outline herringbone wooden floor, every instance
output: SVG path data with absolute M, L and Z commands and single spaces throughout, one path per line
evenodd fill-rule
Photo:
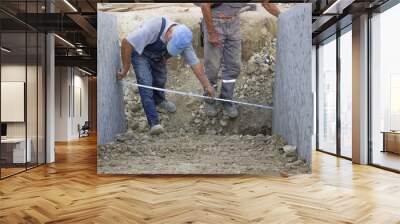
M 10 178 L 0 181 L 0 223 L 166 223 L 170 224 L 189 223 L 210 223 L 215 224 L 238 223 L 400 223 L 400 175 L 371 167 L 354 165 L 349 161 L 316 152 L 313 156 L 313 174 L 288 177 L 219 176 L 96 176 L 96 143 L 93 137 L 81 141 L 57 145 L 57 163 L 40 167 Z

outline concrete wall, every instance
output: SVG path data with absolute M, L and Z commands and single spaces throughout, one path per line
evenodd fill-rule
M 311 57 L 312 46 L 311 33 L 311 4 L 297 4 L 296 6 L 281 14 L 278 23 L 276 79 L 274 93 L 273 132 L 276 134 L 280 134 L 291 144 L 297 146 L 299 157 L 305 159 L 309 165 L 311 162 L 312 137 L 313 129 L 313 107 Z
M 108 13 L 98 12 L 98 21 L 97 58 L 98 70 L 97 85 L 97 120 L 97 139 L 99 146 L 113 140 L 115 134 L 125 132 L 126 126 L 124 111 L 123 92 L 122 84 L 116 78 L 116 71 L 121 67 L 120 57 L 120 53 L 117 21 L 116 17 Z

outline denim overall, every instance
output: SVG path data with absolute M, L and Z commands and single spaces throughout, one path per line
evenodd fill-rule
M 164 31 L 166 24 L 165 18 L 162 18 L 162 25 L 156 41 L 154 43 L 147 45 L 144 49 L 142 54 L 140 55 L 134 50 L 131 57 L 132 64 L 136 75 L 138 85 L 139 84 L 146 85 L 160 88 L 164 88 L 167 80 L 166 61 L 169 57 L 166 44 L 161 41 L 161 36 Z M 156 107 L 158 105 L 165 100 L 165 92 L 139 87 L 139 92 L 141 100 L 147 119 L 149 126 L 151 127 L 160 123 Z

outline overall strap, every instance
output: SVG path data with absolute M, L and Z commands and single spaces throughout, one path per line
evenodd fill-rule
M 160 32 L 159 32 L 157 40 L 160 39 L 161 36 L 164 31 L 166 24 L 166 20 L 163 16 L 162 18 L 162 22 Z
M 212 3 L 210 7 L 212 9 L 216 8 L 222 5 L 224 3 Z
M 157 37 L 156 41 L 148 45 L 144 48 L 143 54 L 152 60 L 159 61 L 161 61 L 161 59 L 167 50 L 166 48 L 166 44 L 161 40 L 161 36 L 165 29 L 166 25 L 166 20 L 163 16 L 162 19 L 162 21 L 161 28 Z

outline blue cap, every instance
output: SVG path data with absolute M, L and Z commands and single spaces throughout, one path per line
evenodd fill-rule
M 172 38 L 168 41 L 167 48 L 168 53 L 173 56 L 177 56 L 179 54 L 186 48 L 192 45 L 192 32 L 187 26 L 180 24 L 175 26 L 174 27 L 172 35 Z

